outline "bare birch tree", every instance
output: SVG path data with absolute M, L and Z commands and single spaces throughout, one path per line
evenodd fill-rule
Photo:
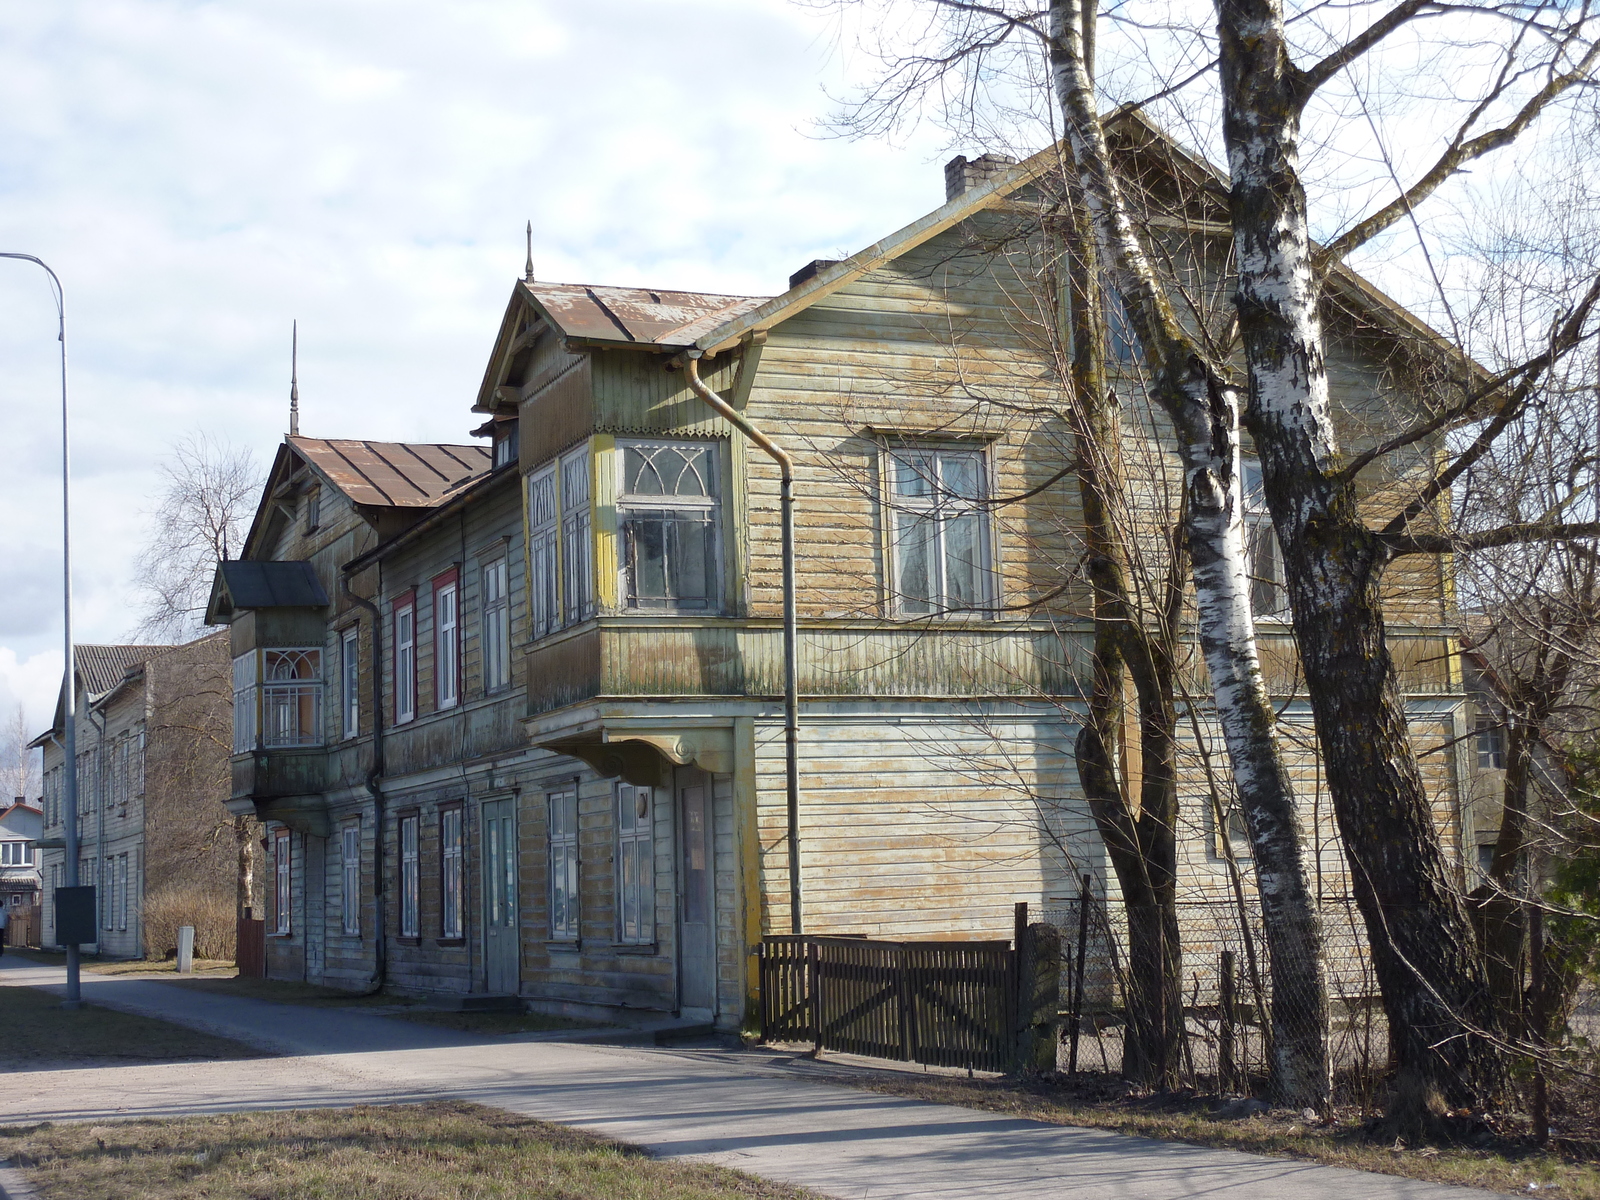
M 251 451 L 201 433 L 180 440 L 158 468 L 164 486 L 150 519 L 150 535 L 136 562 L 135 585 L 141 619 L 132 636 L 177 643 L 199 635 L 217 564 L 239 550 L 259 496 L 262 475 Z
M 37 799 L 41 789 L 41 763 L 39 751 L 27 748 L 32 738 L 23 705 L 19 702 L 5 719 L 0 731 L 0 805 L 8 804 L 15 798 Z

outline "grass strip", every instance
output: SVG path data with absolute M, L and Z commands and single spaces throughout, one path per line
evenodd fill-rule
M 600 1136 L 467 1103 L 435 1102 L 345 1109 L 239 1113 L 192 1118 L 0 1128 L 0 1151 L 23 1169 L 43 1200 L 390 1200 L 733 1200 L 809 1200 L 817 1194 L 716 1166 L 654 1159 L 641 1149 Z
M 0 1043 L 0 1066 L 10 1070 L 34 1070 L 43 1064 L 68 1062 L 85 1066 L 181 1059 L 243 1059 L 263 1056 L 264 1052 L 239 1042 L 155 1019 L 88 1005 L 74 1011 L 63 1010 L 60 996 L 30 987 L 0 985 L 0 1028 L 6 1032 Z

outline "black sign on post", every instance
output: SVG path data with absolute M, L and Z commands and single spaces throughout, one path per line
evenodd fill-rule
M 56 904 L 55 923 L 57 944 L 65 946 L 95 943 L 98 939 L 96 924 L 96 889 L 93 885 L 72 887 L 58 887 L 55 892 Z

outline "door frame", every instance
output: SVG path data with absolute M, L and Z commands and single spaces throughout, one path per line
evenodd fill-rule
M 513 986 L 508 994 L 519 995 L 521 982 L 521 913 L 520 896 L 521 880 L 519 848 L 521 817 L 518 793 L 512 792 L 483 798 L 479 805 L 479 861 L 482 865 L 478 871 L 479 893 L 480 942 L 483 959 L 483 990 L 487 993 L 491 989 L 490 940 L 491 868 L 495 866 L 490 857 L 487 810 L 495 805 L 507 804 L 512 826 L 512 839 L 507 851 L 510 857 L 511 885 L 507 899 L 511 917 L 512 967 Z
M 687 826 L 682 793 L 684 789 L 697 783 L 704 788 L 707 895 L 707 925 L 709 940 L 710 1017 L 714 1020 L 719 1010 L 717 944 L 717 902 L 715 848 L 715 777 L 710 771 L 691 765 L 674 767 L 671 774 L 674 884 L 674 932 L 675 960 L 674 981 L 679 1014 L 685 1010 L 685 939 L 684 934 L 686 899 L 685 863 Z

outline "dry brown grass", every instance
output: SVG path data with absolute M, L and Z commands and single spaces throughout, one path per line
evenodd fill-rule
M 195 929 L 194 956 L 198 958 L 234 961 L 237 933 L 235 900 L 231 893 L 223 894 L 192 885 L 170 885 L 147 894 L 143 910 L 144 934 L 147 957 L 159 960 L 176 953 L 179 927 L 191 924 Z
M 383 1200 L 509 1200 L 532 1197 L 566 1200 L 814 1200 L 816 1194 L 715 1166 L 653 1159 L 640 1149 L 596 1135 L 464 1103 L 434 1103 L 275 1113 L 245 1113 L 178 1119 L 0 1129 L 0 1151 L 22 1167 L 43 1200 Z
M 50 1065 L 109 1066 L 141 1062 L 180 1059 L 236 1059 L 262 1056 L 263 1052 L 235 1041 L 153 1019 L 89 1005 L 76 1011 L 62 1010 L 60 997 L 35 988 L 0 985 L 0 1028 L 6 1032 L 0 1043 L 0 1070 L 38 1070 Z

